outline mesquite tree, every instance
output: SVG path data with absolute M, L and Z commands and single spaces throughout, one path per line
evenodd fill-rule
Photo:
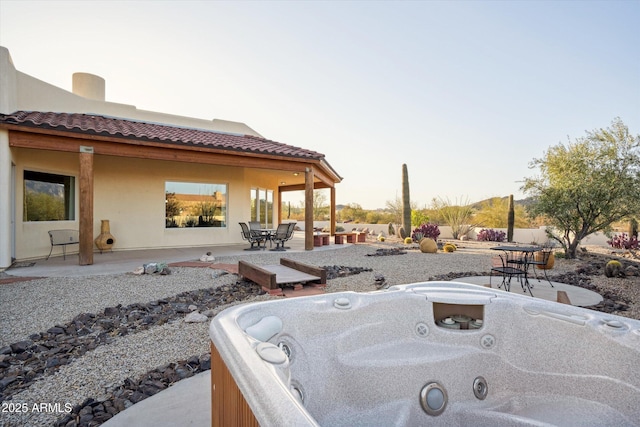
M 621 120 L 617 117 L 609 128 L 595 130 L 567 145 L 561 143 L 548 149 L 542 159 L 533 159 L 529 168 L 539 168 L 540 174 L 533 178 L 525 178 L 523 190 L 533 196 L 535 202 L 530 209 L 531 216 L 544 215 L 550 222 L 551 227 L 547 229 L 548 236 L 562 245 L 566 258 L 575 258 L 579 242 L 588 235 L 599 231 L 608 233 L 613 223 L 632 217 L 640 211 L 640 135 L 633 136 Z

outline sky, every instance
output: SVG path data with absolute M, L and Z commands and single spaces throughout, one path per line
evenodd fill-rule
M 142 109 L 192 117 L 243 122 L 268 139 L 321 152 L 344 180 L 335 188 L 337 204 L 356 203 L 366 209 L 382 208 L 402 194 L 402 165 L 407 163 L 412 201 L 420 208 L 430 206 L 435 197 L 455 203 L 512 195 L 517 199 L 525 197 L 521 190 L 524 179 L 538 173 L 528 165 L 552 146 L 585 136 L 587 131 L 607 127 L 619 116 L 634 136 L 640 132 L 640 0 L 628 1 L 244 1 L 0 1 L 0 45 L 8 48 L 17 70 L 70 91 L 74 72 L 93 73 L 106 79 L 106 99 Z

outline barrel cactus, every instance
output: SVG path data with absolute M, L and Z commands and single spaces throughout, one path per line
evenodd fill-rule
M 457 248 L 454 244 L 450 243 L 446 243 L 443 247 L 443 251 L 446 252 L 454 252 L 458 249 Z
M 438 249 L 436 241 L 430 238 L 423 238 L 420 242 L 420 248 L 421 252 L 426 253 L 437 253 Z
M 404 243 L 408 245 L 412 243 L 413 241 L 414 240 L 410 237 L 406 237 L 404 240 Z
M 624 277 L 625 275 L 622 264 L 619 261 L 615 260 L 611 260 L 606 264 L 605 269 L 605 276 L 609 278 L 616 277 Z

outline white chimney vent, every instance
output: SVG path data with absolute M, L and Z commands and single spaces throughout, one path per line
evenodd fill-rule
M 92 74 L 79 72 L 72 75 L 72 92 L 77 95 L 81 96 L 85 98 L 105 102 L 105 81 L 103 78 Z

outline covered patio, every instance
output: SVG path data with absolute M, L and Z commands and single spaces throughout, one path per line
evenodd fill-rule
M 26 171 L 62 171 L 61 175 L 77 176 L 77 196 L 72 184 L 67 195 L 73 201 L 68 210 L 77 210 L 77 217 L 72 213 L 66 221 L 28 221 L 13 230 L 18 260 L 37 258 L 50 251 L 47 231 L 58 228 L 77 229 L 79 233 L 79 265 L 94 264 L 94 240 L 99 233 L 99 219 L 111 219 L 111 231 L 116 239 L 114 251 L 136 249 L 207 247 L 211 245 L 234 245 L 242 242 L 238 222 L 247 221 L 253 215 L 250 194 L 254 188 L 268 188 L 273 194 L 271 227 L 283 221 L 280 203 L 283 192 L 304 190 L 305 199 L 304 250 L 313 250 L 313 190 L 330 188 L 331 235 L 335 234 L 335 185 L 342 179 L 321 153 L 284 144 L 255 136 L 153 123 L 89 114 L 19 111 L 12 114 L 0 115 L 0 129 L 7 131 L 16 188 L 13 197 L 16 218 L 23 223 Z M 222 226 L 209 229 L 172 229 L 165 225 L 161 205 L 166 202 L 162 189 L 167 181 L 210 182 L 223 183 L 226 192 L 221 196 Z

